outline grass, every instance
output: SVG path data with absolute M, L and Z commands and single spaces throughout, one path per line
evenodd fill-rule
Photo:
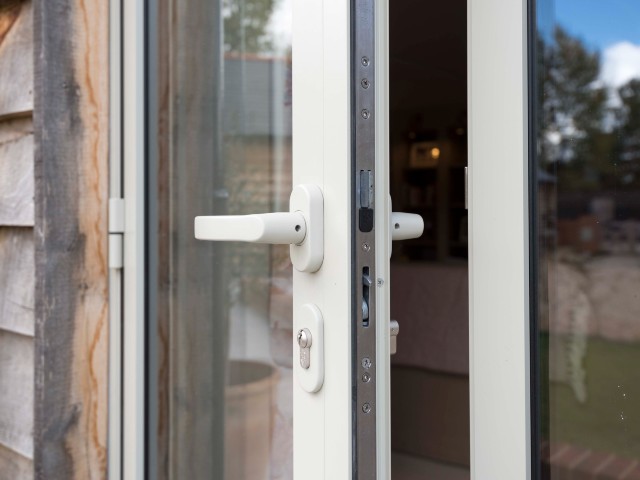
M 554 442 L 568 443 L 585 447 L 604 452 L 610 452 L 623 457 L 640 459 L 640 344 L 622 343 L 595 338 L 589 338 L 584 365 L 586 372 L 587 398 L 586 403 L 580 403 L 567 384 L 552 381 L 548 392 L 542 392 L 543 437 L 549 438 Z M 542 337 L 541 344 L 543 358 L 548 350 L 548 338 Z M 547 394 L 549 399 L 547 409 L 544 404 Z M 545 425 L 547 418 L 549 423 Z

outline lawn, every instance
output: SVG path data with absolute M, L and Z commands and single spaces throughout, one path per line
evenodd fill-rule
M 563 383 L 552 382 L 549 392 L 542 392 L 543 437 L 551 438 L 552 442 L 568 443 L 585 447 L 604 452 L 610 452 L 624 457 L 640 459 L 640 344 L 632 344 L 613 342 L 593 337 L 588 340 L 585 362 L 587 395 L 586 403 L 582 403 L 577 400 L 571 388 Z M 548 346 L 548 339 L 545 335 L 541 340 L 543 363 Z M 547 412 L 544 405 L 547 393 L 549 394 L 549 403 Z M 545 426 L 545 419 L 550 419 L 550 425 Z

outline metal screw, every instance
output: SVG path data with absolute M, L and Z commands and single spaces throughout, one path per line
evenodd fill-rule
M 362 360 L 362 365 L 365 369 L 369 369 L 371 367 L 372 363 L 369 357 L 364 357 Z
M 364 56 L 361 60 L 362 65 L 366 67 L 369 66 L 370 62 L 368 57 Z
M 364 119 L 368 119 L 370 117 L 370 113 L 368 109 L 364 109 L 361 111 L 361 115 Z
M 365 252 L 369 252 L 371 248 L 369 244 L 368 243 L 364 243 L 362 244 L 362 248 Z
M 365 78 L 361 80 L 361 85 L 364 89 L 368 89 L 370 85 L 369 79 Z
M 362 381 L 365 383 L 369 383 L 371 380 L 371 375 L 369 373 L 365 372 L 362 376 Z
M 371 411 L 371 405 L 368 403 L 364 403 L 362 407 L 362 411 L 366 414 L 370 413 Z
M 377 284 L 379 288 L 380 287 L 384 285 L 384 280 L 382 278 L 378 278 L 377 280 Z

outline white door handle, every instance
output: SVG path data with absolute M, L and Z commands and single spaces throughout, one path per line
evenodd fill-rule
M 420 215 L 401 212 L 392 212 L 390 215 L 389 248 L 389 257 L 391 257 L 392 251 L 392 240 L 403 240 L 415 238 L 419 238 L 422 234 L 424 230 L 424 221 Z M 388 199 L 390 212 L 392 209 L 392 203 L 390 195 Z
M 417 238 L 421 236 L 424 230 L 424 221 L 420 215 L 401 212 L 392 212 L 390 225 L 391 231 L 391 236 L 392 240 L 403 240 Z
M 273 244 L 291 244 L 290 251 L 292 263 L 297 270 L 305 272 L 316 272 L 323 263 L 323 194 L 317 185 L 298 185 L 293 189 L 290 199 L 290 212 L 225 216 L 197 216 L 194 222 L 195 239 L 214 241 L 238 241 Z
M 236 216 L 199 216 L 195 218 L 195 238 L 200 240 L 221 241 L 238 241 L 273 244 L 290 244 L 299 245 L 304 241 L 306 234 L 306 221 L 301 212 L 283 213 L 271 213 Z

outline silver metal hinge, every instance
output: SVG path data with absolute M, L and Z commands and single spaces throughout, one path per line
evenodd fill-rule
M 125 223 L 125 203 L 123 198 L 109 198 L 108 226 L 109 230 L 109 240 L 108 263 L 110 269 L 119 269 L 123 268 L 123 239 Z

